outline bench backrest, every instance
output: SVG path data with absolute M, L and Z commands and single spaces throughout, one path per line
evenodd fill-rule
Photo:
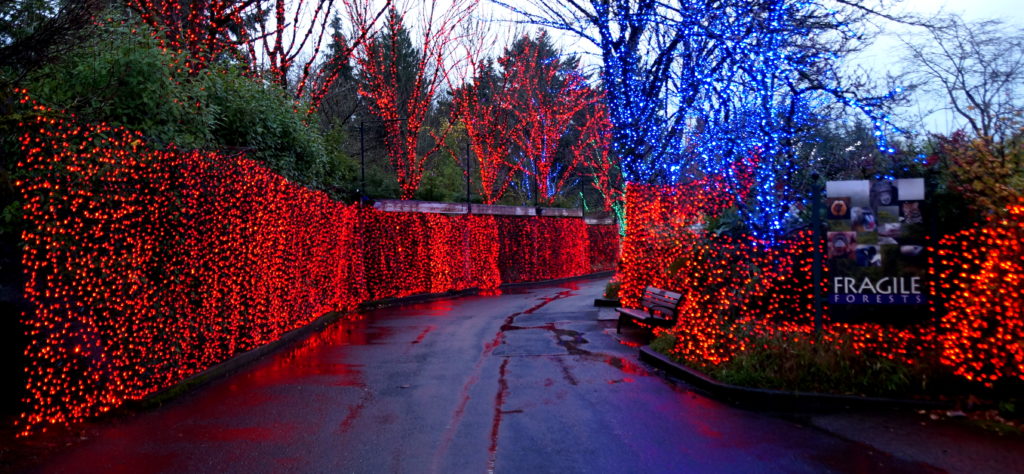
M 682 295 L 678 293 L 653 287 L 646 287 L 641 303 L 642 307 L 646 308 L 650 313 L 659 313 L 666 317 L 675 318 L 678 306 L 680 302 Z

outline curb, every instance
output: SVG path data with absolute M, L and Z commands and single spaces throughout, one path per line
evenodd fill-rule
M 621 307 L 621 301 L 616 299 L 598 298 L 594 301 L 594 307 Z
M 826 411 L 856 408 L 894 408 L 947 409 L 953 406 L 951 402 L 842 395 L 807 392 L 794 392 L 739 386 L 720 382 L 699 371 L 676 363 L 647 346 L 642 346 L 640 350 L 640 360 L 664 372 L 670 376 L 682 380 L 695 387 L 703 390 L 714 397 L 736 404 L 754 408 L 771 409 L 790 411 L 809 411 L 821 410 Z
M 232 357 L 203 371 L 186 378 L 179 382 L 162 390 L 153 393 L 139 400 L 126 402 L 124 408 L 140 408 L 145 409 L 161 405 L 177 397 L 192 391 L 208 383 L 221 378 L 250 364 L 271 353 L 320 331 L 343 318 L 348 312 L 333 311 L 325 314 L 305 325 L 284 333 L 278 339 Z

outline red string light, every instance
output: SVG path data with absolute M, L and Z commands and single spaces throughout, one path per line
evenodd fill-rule
M 155 32 L 163 49 L 180 54 L 188 74 L 195 74 L 207 68 L 208 64 L 228 56 L 245 61 L 248 71 L 254 75 L 266 73 L 268 80 L 293 93 L 296 99 L 308 98 L 311 111 L 318 106 L 337 78 L 341 65 L 349 62 L 354 47 L 361 44 L 371 32 L 383 10 L 373 17 L 369 0 L 273 0 L 249 1 L 227 0 L 127 0 L 126 5 L 138 14 L 140 19 Z M 351 44 L 338 44 L 335 55 L 324 60 L 322 52 L 332 14 L 339 3 L 345 16 L 353 25 Z
M 142 21 L 158 33 L 162 48 L 172 51 L 187 53 L 182 56 L 187 58 L 185 66 L 190 74 L 204 69 L 208 63 L 223 54 L 230 53 L 237 48 L 249 43 L 248 33 L 244 19 L 253 14 L 253 2 L 242 2 L 223 0 L 196 0 L 185 2 L 174 0 L 127 0 L 126 5 L 137 13 Z
M 696 225 L 731 205 L 724 186 L 711 180 L 673 187 L 628 185 L 626 199 L 629 224 L 622 246 L 622 261 L 616 278 L 623 284 L 620 292 L 624 305 L 637 307 L 643 290 L 648 284 L 682 293 L 679 322 L 668 330 L 679 341 L 672 352 L 686 361 L 715 365 L 729 360 L 759 336 L 809 334 L 814 331 L 812 260 L 814 242 L 809 231 L 798 232 L 772 246 L 748 236 L 730 237 L 705 231 Z M 1024 318 L 1021 311 L 1024 306 L 1024 200 L 1001 217 L 991 217 L 986 224 L 943 238 L 933 252 L 929 300 L 939 319 L 938 332 L 933 321 L 904 327 L 868 323 L 827 322 L 821 335 L 826 344 L 849 340 L 856 351 L 881 355 L 911 365 L 939 350 L 942 362 L 967 379 L 990 384 L 1002 379 L 1024 379 Z
M 934 292 L 944 296 L 945 311 L 940 320 L 940 341 L 943 362 L 953 367 L 956 373 L 970 380 L 979 381 L 989 385 L 1003 378 L 1024 379 L 1024 198 L 1018 198 L 1018 203 L 1008 206 L 1005 215 L 990 217 L 986 223 L 940 239 L 933 267 Z
M 583 125 L 580 132 L 580 139 L 572 145 L 572 154 L 580 159 L 580 164 L 589 169 L 589 175 L 593 180 L 592 184 L 599 192 L 603 199 L 604 208 L 607 212 L 613 210 L 613 206 L 622 206 L 624 202 L 624 187 L 621 183 L 622 177 L 614 158 L 610 155 L 611 137 L 612 126 L 605 106 L 600 101 L 593 105 L 592 111 L 585 115 Z
M 27 274 L 26 296 L 33 309 L 23 316 L 28 329 L 26 407 L 19 424 L 24 434 L 82 420 L 157 391 L 240 353 L 265 344 L 329 311 L 349 310 L 368 300 L 471 288 L 494 289 L 502 283 L 574 276 L 613 268 L 618 236 L 613 226 L 588 226 L 578 219 L 391 213 L 332 202 L 325 194 L 296 186 L 245 157 L 207 152 L 151 149 L 137 133 L 103 124 L 86 125 L 29 101 L 37 118 L 22 124 L 23 179 L 16 184 L 25 202 L 24 264 Z
M 450 61 L 459 27 L 476 5 L 477 0 L 457 0 L 443 9 L 433 3 L 425 4 L 426 10 L 419 13 L 424 23 L 414 40 L 405 23 L 409 9 L 392 4 L 387 11 L 384 31 L 360 45 L 354 54 L 363 78 L 358 90 L 372 114 L 382 120 L 384 131 L 384 148 L 396 173 L 402 199 L 412 199 L 419 188 L 426 162 L 430 157 L 441 150 L 451 129 L 450 123 L 442 126 L 440 132 L 429 131 L 434 143 L 425 153 L 420 150 L 420 136 L 435 98 L 451 66 Z M 404 69 L 406 61 L 415 62 Z M 409 59 L 403 55 L 417 55 Z
M 514 125 L 507 132 L 510 139 L 522 155 L 514 164 L 523 174 L 533 177 L 539 202 L 551 204 L 566 186 L 566 181 L 575 175 L 575 170 L 580 166 L 581 156 L 570 152 L 565 163 L 557 163 L 559 144 L 579 114 L 600 99 L 599 94 L 590 87 L 582 73 L 575 70 L 564 72 L 558 58 L 544 58 L 541 45 L 546 43 L 546 33 L 541 32 L 535 40 L 525 34 L 520 40 L 522 50 L 499 60 L 507 78 L 507 89 L 497 96 L 503 107 L 515 117 Z M 563 167 L 561 174 L 555 167 Z

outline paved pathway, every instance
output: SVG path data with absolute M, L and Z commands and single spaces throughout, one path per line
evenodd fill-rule
M 158 409 L 90 429 L 89 439 L 50 461 L 44 472 L 366 472 L 513 473 L 570 472 L 933 472 L 929 466 L 904 461 L 820 430 L 777 418 L 730 407 L 662 379 L 637 362 L 636 350 L 615 338 L 614 323 L 591 304 L 606 282 L 595 280 L 509 292 L 496 296 L 469 297 L 372 311 L 357 321 L 341 323 Z

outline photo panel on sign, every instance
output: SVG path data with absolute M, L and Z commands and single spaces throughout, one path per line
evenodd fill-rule
M 923 218 L 921 210 L 921 201 L 904 201 L 900 203 L 899 213 L 900 215 L 900 221 L 905 224 L 919 224 L 923 223 Z
M 877 227 L 877 220 L 874 211 L 868 207 L 854 207 L 851 211 L 852 230 L 859 232 L 874 232 Z
M 826 206 L 828 219 L 833 220 L 845 220 L 850 218 L 850 197 L 831 197 L 826 199 Z
M 846 197 L 850 198 L 849 207 L 868 207 L 870 204 L 870 183 L 866 180 L 841 180 L 839 181 L 826 181 L 826 197 L 833 198 Z
M 856 232 L 844 231 L 827 233 L 828 245 L 828 254 L 829 258 L 838 259 L 852 259 L 854 255 L 854 251 L 856 247 Z
M 856 246 L 855 256 L 856 264 L 860 267 L 873 267 L 882 265 L 882 254 L 878 245 L 864 245 L 860 244 Z
M 898 191 L 898 199 L 901 201 L 921 201 L 925 199 L 925 182 L 923 178 L 914 178 L 910 179 L 896 179 L 894 183 Z

